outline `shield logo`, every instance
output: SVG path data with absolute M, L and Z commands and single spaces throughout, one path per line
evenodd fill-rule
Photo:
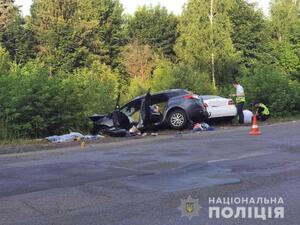
M 186 205 L 186 212 L 190 214 L 192 214 L 194 210 L 194 202 L 187 202 Z
M 198 199 L 194 199 L 190 196 L 189 195 L 187 199 L 181 199 L 181 204 L 178 208 L 181 212 L 182 213 L 182 217 L 188 217 L 189 220 L 196 216 L 199 216 L 199 212 L 202 207 L 199 205 L 199 201 Z

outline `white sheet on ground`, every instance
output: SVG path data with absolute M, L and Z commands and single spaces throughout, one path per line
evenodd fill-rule
M 97 135 L 82 135 L 81 133 L 75 132 L 71 132 L 70 134 L 60 135 L 61 136 L 56 135 L 52 136 L 46 138 L 47 140 L 53 143 L 59 143 L 72 142 L 72 141 L 84 139 L 85 140 L 97 140 L 101 138 L 103 136 Z
M 249 110 L 243 110 L 244 118 L 244 123 L 247 124 L 251 124 L 252 122 L 253 113 Z

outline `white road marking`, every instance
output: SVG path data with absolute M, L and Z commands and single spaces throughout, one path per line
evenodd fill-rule
M 228 161 L 232 159 L 223 158 L 225 159 L 219 159 L 215 160 L 207 161 L 207 163 L 214 163 L 215 162 Z
M 208 163 L 212 163 L 226 161 L 231 161 L 243 159 L 248 158 L 267 155 L 274 153 L 272 152 L 265 152 L 263 153 L 254 153 L 240 156 L 236 158 L 230 158 L 232 159 L 227 158 L 212 160 L 206 162 Z

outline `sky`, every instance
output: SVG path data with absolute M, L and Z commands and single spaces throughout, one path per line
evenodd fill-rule
M 151 5 L 149 4 L 155 5 L 159 4 L 166 7 L 169 10 L 175 13 L 176 14 L 180 14 L 182 10 L 184 3 L 188 1 L 186 0 L 120 0 L 123 5 L 125 9 L 125 12 L 130 13 L 132 14 L 139 5 Z M 16 4 L 20 6 L 24 16 L 29 14 L 30 6 L 32 2 L 32 0 L 16 0 Z M 265 15 L 268 15 L 268 8 L 270 0 L 247 0 L 251 2 L 256 2 L 259 8 L 263 9 Z

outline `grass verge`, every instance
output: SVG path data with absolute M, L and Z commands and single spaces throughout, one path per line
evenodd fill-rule
M 1 147 L 14 146 L 18 146 L 35 145 L 49 143 L 46 140 L 42 139 L 31 139 L 33 140 L 29 139 L 11 139 L 9 140 L 0 140 L 0 149 Z

